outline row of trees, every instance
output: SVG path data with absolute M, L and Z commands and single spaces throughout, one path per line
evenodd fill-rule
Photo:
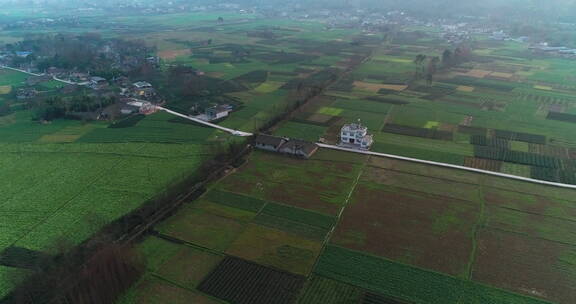
M 437 56 L 430 56 L 419 54 L 414 58 L 413 62 L 416 66 L 415 77 L 414 75 L 415 80 L 425 79 L 428 85 L 432 84 L 434 76 L 439 71 L 453 67 L 470 60 L 471 50 L 466 47 L 458 47 L 452 51 L 449 48 L 444 50 L 441 57 Z
M 23 63 L 28 63 L 35 62 L 38 68 L 43 71 L 50 67 L 54 67 L 66 69 L 75 69 L 86 72 L 91 71 L 105 71 L 125 65 L 132 65 L 137 66 L 145 61 L 147 57 L 155 52 L 154 48 L 147 46 L 143 40 L 104 39 L 98 34 L 87 33 L 78 35 L 62 34 L 51 35 L 47 34 L 26 37 L 23 41 L 13 44 L 7 44 L 4 49 L 9 52 L 26 51 L 32 52 L 32 54 L 25 58 L 15 57 L 13 64 L 17 65 Z
M 31 105 L 34 112 L 33 119 L 41 121 L 51 121 L 55 119 L 66 117 L 75 112 L 80 113 L 92 112 L 103 109 L 117 101 L 115 97 L 102 97 L 82 95 L 69 98 L 58 96 L 51 97 L 44 99 L 34 101 Z

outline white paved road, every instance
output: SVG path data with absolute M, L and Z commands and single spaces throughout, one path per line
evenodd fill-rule
M 46 74 L 38 74 L 30 72 L 20 69 L 10 67 L 6 66 L 0 66 L 0 68 L 12 70 L 24 73 L 29 75 L 36 76 L 43 76 Z M 52 78 L 53 80 L 68 84 L 74 85 L 78 85 L 78 83 L 73 82 L 57 78 L 58 77 L 52 76 Z
M 366 151 L 347 148 L 337 146 L 318 143 L 318 147 L 329 149 L 374 156 L 383 157 L 400 160 L 424 164 L 448 168 L 461 170 L 494 176 L 517 180 L 531 183 L 551 186 L 572 189 L 576 189 L 576 185 L 553 182 L 546 181 L 523 177 L 502 173 L 479 169 L 456 165 L 425 160 L 410 158 L 396 155 Z
M 195 118 L 176 112 L 165 108 L 160 106 L 156 106 L 157 109 L 161 110 L 174 115 L 193 121 L 200 124 L 204 125 L 224 131 L 236 136 L 246 137 L 253 136 L 254 134 L 233 129 L 227 128 L 211 123 Z

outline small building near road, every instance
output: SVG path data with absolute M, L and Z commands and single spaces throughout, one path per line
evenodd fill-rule
M 319 148 L 315 143 L 295 139 L 291 139 L 269 135 L 265 135 L 261 134 L 256 137 L 255 142 L 255 147 L 258 149 L 285 154 L 302 158 L 307 159 L 311 157 Z
M 141 81 L 133 83 L 133 86 L 138 89 L 152 88 L 153 86 L 149 83 L 144 81 Z
M 27 56 L 34 54 L 30 51 L 16 51 L 15 53 L 17 57 L 24 58 L 29 57 Z
M 106 87 L 109 85 L 108 81 L 104 78 L 96 76 L 90 78 L 90 87 L 94 89 L 101 89 Z
M 36 97 L 38 92 L 33 88 L 21 88 L 23 89 L 19 89 L 16 94 L 17 99 L 21 100 L 26 99 L 30 99 Z
M 227 117 L 232 110 L 233 109 L 229 106 L 225 105 L 217 105 L 219 106 L 214 106 L 206 109 L 205 113 L 208 121 L 213 121 L 221 119 Z
M 340 146 L 341 146 L 363 150 L 369 150 L 373 143 L 373 136 L 368 133 L 368 129 L 364 126 L 358 120 L 358 123 L 353 123 L 344 125 L 341 130 L 340 139 Z
M 279 152 L 282 153 L 295 156 L 300 157 L 307 159 L 311 157 L 319 148 L 316 144 L 310 142 L 299 140 L 290 140 L 279 148 Z
M 278 151 L 282 145 L 286 143 L 286 139 L 281 137 L 276 137 L 274 136 L 261 134 L 256 137 L 255 142 L 255 147 L 259 149 L 265 150 L 273 152 L 278 152 Z

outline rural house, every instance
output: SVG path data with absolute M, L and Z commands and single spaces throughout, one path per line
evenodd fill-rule
M 311 157 L 318 149 L 318 145 L 310 142 L 299 140 L 290 140 L 279 148 L 279 152 L 307 159 Z
M 206 109 L 205 113 L 206 115 L 207 121 L 212 121 L 227 117 L 232 110 L 230 106 L 228 105 L 217 105 L 219 106 L 214 106 Z
M 278 152 L 279 148 L 285 143 L 286 143 L 286 139 L 279 137 L 261 134 L 256 137 L 255 142 L 255 147 L 259 149 L 275 152 Z
M 316 144 L 310 142 L 299 140 L 293 140 L 285 138 L 268 135 L 261 135 L 256 136 L 255 143 L 256 148 L 273 152 L 277 152 L 290 155 L 307 159 L 311 157 L 319 148 Z
M 108 81 L 104 78 L 96 76 L 90 78 L 90 87 L 94 89 L 100 89 L 108 86 Z
M 372 146 L 373 142 L 373 136 L 368 134 L 368 130 L 366 126 L 362 126 L 359 120 L 358 123 L 353 123 L 344 125 L 341 130 L 340 140 L 341 139 L 340 145 L 346 147 L 358 149 L 367 150 Z

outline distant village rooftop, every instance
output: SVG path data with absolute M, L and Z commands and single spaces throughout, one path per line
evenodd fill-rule
M 150 88 L 153 86 L 149 83 L 144 81 L 138 81 L 140 82 L 136 82 L 133 84 L 136 88 L 141 89 L 146 88 Z

